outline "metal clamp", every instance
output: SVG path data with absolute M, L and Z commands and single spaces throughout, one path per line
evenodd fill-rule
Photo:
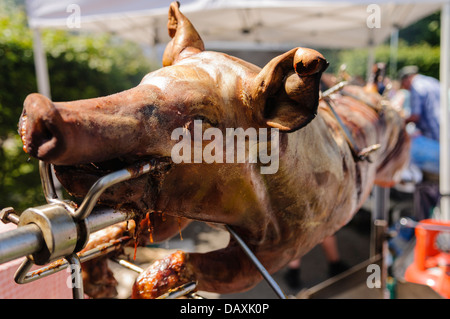
M 77 226 L 70 214 L 65 208 L 64 206 L 56 204 L 48 204 L 42 206 L 30 208 L 24 211 L 20 217 L 18 226 L 20 227 L 32 223 L 37 225 L 40 229 L 42 233 L 45 245 L 39 252 L 33 254 L 32 259 L 36 265 L 42 265 L 73 253 L 77 244 L 78 235 L 77 234 Z
M 155 164 L 149 163 L 145 163 L 139 166 L 128 169 L 123 169 L 104 176 L 97 180 L 90 189 L 78 209 L 76 209 L 68 202 L 59 199 L 55 189 L 51 172 L 51 164 L 45 163 L 41 161 L 39 165 L 40 172 L 44 194 L 48 204 L 46 205 L 28 209 L 21 214 L 19 221 L 19 226 L 34 223 L 38 225 L 42 231 L 46 247 L 40 254 L 32 255 L 36 262 L 41 265 L 49 262 L 53 260 L 81 250 L 87 243 L 89 236 L 89 231 L 84 221 L 91 213 L 102 193 L 108 188 L 123 181 L 134 178 L 149 172 L 155 168 Z
M 88 241 L 90 228 L 87 224 L 87 220 L 101 195 L 106 189 L 120 182 L 140 176 L 156 168 L 156 163 L 145 163 L 139 166 L 117 171 L 102 177 L 92 186 L 78 209 L 70 202 L 59 199 L 53 181 L 51 164 L 40 161 L 39 168 L 44 195 L 48 204 L 27 209 L 18 217 L 12 208 L 6 208 L 1 211 L 1 220 L 5 222 L 14 222 L 21 228 L 32 225 L 38 227 L 42 243 L 39 245 L 40 249 L 29 255 L 16 272 L 14 280 L 18 283 L 27 283 L 38 278 L 28 271 L 33 264 L 43 265 L 62 258 L 66 260 L 65 267 L 70 266 L 73 271 L 73 298 L 83 298 L 84 296 L 81 274 L 81 261 L 76 253 L 84 247 Z M 58 270 L 50 270 L 47 275 L 52 273 Z M 38 271 L 44 271 L 45 267 Z M 54 267 L 60 270 L 61 267 Z

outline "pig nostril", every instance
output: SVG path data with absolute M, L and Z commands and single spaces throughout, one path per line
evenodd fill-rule
M 294 66 L 296 73 L 300 76 L 310 76 L 324 71 L 327 67 L 328 63 L 325 59 L 320 53 L 316 51 L 311 49 L 307 49 L 299 48 L 296 52 L 294 58 Z
M 40 119 L 32 123 L 28 123 L 32 126 L 28 126 L 29 134 L 25 134 L 25 137 L 22 137 L 22 139 L 25 143 L 24 144 L 25 151 L 31 155 L 40 159 L 48 161 L 58 152 L 57 145 L 57 139 L 55 134 L 55 130 L 52 128 L 50 124 L 41 119 Z
M 53 135 L 49 128 L 41 121 L 42 122 L 38 122 L 35 131 L 33 135 L 36 135 L 36 137 L 35 141 L 37 145 L 42 145 L 49 141 L 53 138 Z
M 314 61 L 309 61 L 305 62 L 301 61 L 296 65 L 296 72 L 301 76 L 305 76 L 315 74 L 317 70 L 318 63 L 320 63 L 316 60 L 312 60 Z

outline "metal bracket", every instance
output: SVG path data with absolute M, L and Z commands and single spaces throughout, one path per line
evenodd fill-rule
M 16 215 L 13 207 L 9 207 L 2 209 L 0 212 L 0 221 L 6 224 L 9 223 L 13 223 L 17 225 L 19 222 L 19 216 Z
M 25 259 L 16 272 L 15 277 L 16 282 L 22 284 L 33 281 L 44 276 L 35 277 L 35 274 L 44 272 L 48 275 L 70 266 L 72 270 L 72 286 L 74 298 L 84 298 L 84 292 L 81 274 L 81 261 L 76 252 L 80 251 L 86 244 L 89 238 L 89 228 L 86 220 L 90 215 L 102 193 L 108 188 L 120 182 L 140 176 L 156 168 L 156 164 L 152 162 L 117 171 L 102 177 L 91 187 L 78 209 L 72 203 L 59 199 L 56 192 L 51 171 L 52 165 L 40 161 L 39 168 L 44 195 L 48 204 L 27 209 L 19 216 L 15 215 L 13 208 L 6 208 L 1 211 L 0 217 L 3 222 L 13 222 L 21 228 L 31 225 L 37 226 L 39 230 L 39 238 L 43 239 L 39 250 L 35 251 Z M 52 265 L 30 273 L 27 272 L 33 264 L 44 265 L 56 260 L 56 265 Z M 93 258 L 90 250 L 87 254 Z M 102 249 L 103 254 L 108 250 Z M 64 258 L 66 262 L 59 259 Z M 106 223 L 105 227 L 111 224 Z
M 73 253 L 77 244 L 77 239 L 78 239 L 76 223 L 64 206 L 55 203 L 27 209 L 21 215 L 19 219 L 19 227 L 32 223 L 37 225 L 41 230 L 44 240 L 45 245 L 39 252 L 35 253 L 31 259 L 38 265 L 42 265 Z

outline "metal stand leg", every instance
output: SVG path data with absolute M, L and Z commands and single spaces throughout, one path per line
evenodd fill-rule
M 377 255 L 381 256 L 381 285 L 382 291 L 385 291 L 388 273 L 387 256 L 388 258 L 388 244 L 386 238 L 387 235 L 389 207 L 389 199 L 390 189 L 377 186 L 375 186 L 373 192 L 373 198 L 372 223 L 370 255 L 372 258 Z
M 84 299 L 84 292 L 82 276 L 81 269 L 81 263 L 79 258 L 76 253 L 74 253 L 64 258 L 68 261 L 69 265 L 69 269 L 71 269 L 71 281 L 72 287 L 73 299 Z

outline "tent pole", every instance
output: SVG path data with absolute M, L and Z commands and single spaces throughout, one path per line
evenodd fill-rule
M 367 55 L 366 76 L 366 81 L 369 81 L 372 72 L 372 68 L 375 63 L 375 58 L 376 60 L 375 53 L 374 34 L 374 30 L 375 29 L 371 28 L 367 31 L 369 32 L 369 37 L 367 45 Z
M 50 99 L 51 99 L 50 83 L 49 81 L 48 68 L 46 54 L 42 43 L 40 30 L 37 28 L 32 28 L 33 36 L 33 47 L 35 68 L 37 81 L 38 92 L 43 95 Z M 59 198 L 63 198 L 62 190 L 62 186 L 56 177 L 54 172 L 52 170 L 53 181 L 54 179 L 55 189 Z
M 370 45 L 368 48 L 368 53 L 366 71 L 366 81 L 369 81 L 372 71 L 372 68 L 375 63 L 375 47 L 374 45 Z
M 51 100 L 50 85 L 49 80 L 47 63 L 46 56 L 44 49 L 42 45 L 40 29 L 34 28 L 32 29 L 33 35 L 33 46 L 35 67 L 37 80 L 38 92 L 47 97 Z
M 391 34 L 390 43 L 390 59 L 389 76 L 393 79 L 396 77 L 397 71 L 398 51 L 399 37 L 399 28 L 396 26 L 394 26 Z
M 440 193 L 447 195 L 442 197 L 440 202 L 442 219 L 449 221 L 450 219 L 450 136 L 450 112 L 449 108 L 450 60 L 450 1 L 448 1 L 442 6 L 441 19 L 441 31 L 440 68 L 440 82 L 441 86 L 440 97 L 440 118 L 441 116 L 440 130 Z

